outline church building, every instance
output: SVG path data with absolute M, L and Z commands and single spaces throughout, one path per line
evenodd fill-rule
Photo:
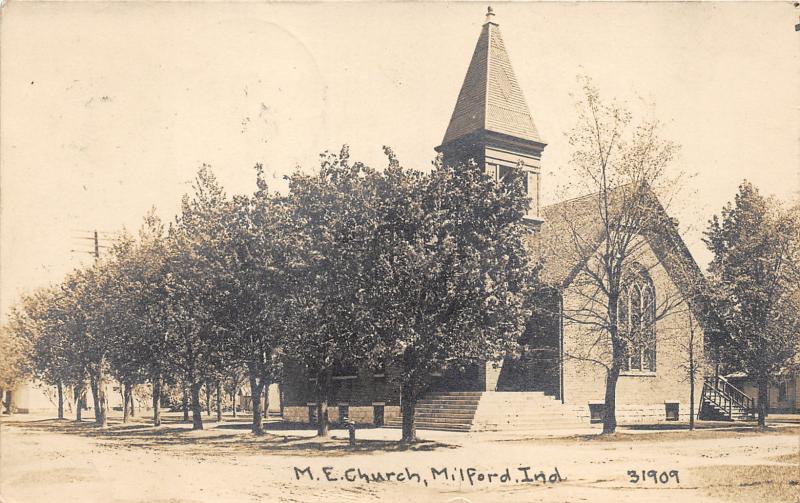
M 523 352 L 500 363 L 489 362 L 458 373 L 444 370 L 427 394 L 417 403 L 416 428 L 464 431 L 520 429 L 561 429 L 590 425 L 602 419 L 610 343 L 603 344 L 589 326 L 576 322 L 572 314 L 586 302 L 585 258 L 578 255 L 565 237 L 577 228 L 600 239 L 600 216 L 596 210 L 597 194 L 544 206 L 540 204 L 542 165 L 546 144 L 538 131 L 520 85 L 516 77 L 498 25 L 489 9 L 441 145 L 435 148 L 447 161 L 473 160 L 500 181 L 510 169 L 521 165 L 527 174 L 525 184 L 531 203 L 526 219 L 530 229 L 531 249 L 545 260 L 542 278 L 550 289 L 536 302 L 541 308 L 521 340 Z M 661 213 L 663 225 L 641 235 L 636 260 L 631 265 L 623 290 L 624 318 L 623 329 L 634 330 L 633 326 L 647 327 L 637 343 L 626 349 L 626 359 L 616 387 L 616 409 L 619 422 L 685 420 L 690 412 L 690 389 L 685 368 L 690 345 L 698 361 L 704 348 L 702 315 L 690 304 L 658 317 L 652 306 L 693 295 L 693 285 L 703 281 L 702 273 L 657 199 L 652 200 Z M 331 421 L 346 417 L 366 425 L 400 426 L 400 391 L 395 369 L 388 365 L 385 369 L 348 371 L 334 377 L 335 395 L 329 403 Z M 285 421 L 316 422 L 316 407 L 313 384 L 300 372 L 287 372 L 283 387 Z M 699 402 L 702 374 L 695 390 Z

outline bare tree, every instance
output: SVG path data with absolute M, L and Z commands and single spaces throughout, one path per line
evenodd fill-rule
M 556 206 L 556 218 L 562 225 L 545 238 L 546 244 L 559 250 L 557 260 L 566 260 L 575 267 L 567 280 L 579 301 L 565 303 L 563 310 L 565 324 L 578 324 L 585 333 L 583 343 L 564 356 L 600 365 L 606 370 L 604 434 L 613 433 L 616 428 L 616 386 L 621 370 L 631 368 L 643 369 L 655 366 L 653 328 L 657 322 L 676 310 L 683 302 L 681 295 L 667 292 L 657 298 L 647 284 L 650 271 L 660 263 L 651 253 L 652 237 L 666 228 L 674 227 L 659 199 L 670 201 L 681 176 L 669 175 L 666 170 L 679 147 L 660 136 L 660 123 L 654 119 L 645 119 L 636 125 L 632 125 L 632 113 L 618 103 L 605 104 L 589 80 L 584 78 L 577 125 L 568 136 L 572 148 L 571 165 L 575 174 L 571 187 L 589 195 Z

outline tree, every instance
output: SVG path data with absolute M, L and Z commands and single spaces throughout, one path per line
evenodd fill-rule
M 228 375 L 223 384 L 224 390 L 230 398 L 232 414 L 236 419 L 238 410 L 237 397 L 238 393 L 248 374 L 246 369 L 241 366 L 233 366 L 227 373 Z
M 287 282 L 291 256 L 288 252 L 289 240 L 285 197 L 270 193 L 264 180 L 261 165 L 256 165 L 257 191 L 251 196 L 235 196 L 226 215 L 227 238 L 223 243 L 219 254 L 221 278 L 218 299 L 220 308 L 217 318 L 226 339 L 224 346 L 226 350 L 224 375 L 234 374 L 243 366 L 247 369 L 253 407 L 252 432 L 259 435 L 263 433 L 263 419 L 260 408 L 262 395 L 272 382 L 274 357 L 286 331 L 286 322 L 289 318 Z M 238 389 L 238 381 L 234 379 L 233 400 Z
M 93 399 L 93 407 L 96 425 L 106 427 L 108 423 L 108 404 L 106 394 L 107 377 L 110 370 L 110 357 L 115 341 L 115 332 L 119 326 L 116 300 L 114 295 L 119 275 L 113 260 L 104 259 L 77 273 L 67 285 L 71 293 L 70 297 L 74 300 L 69 307 L 73 312 L 73 319 L 76 323 L 76 329 L 71 332 L 71 342 L 72 354 L 86 370 Z
M 167 251 L 164 225 L 153 208 L 146 215 L 138 233 L 138 245 L 132 262 L 133 268 L 129 271 L 133 301 L 133 307 L 138 324 L 139 345 L 140 349 L 136 354 L 142 357 L 140 363 L 145 370 L 152 388 L 153 422 L 154 426 L 160 426 L 161 422 L 160 410 L 162 390 L 165 383 L 172 382 L 174 378 L 169 360 L 168 333 L 170 329 L 165 281 L 168 270 L 165 258 Z
M 194 194 L 183 196 L 180 215 L 169 229 L 165 250 L 165 270 L 162 302 L 168 326 L 166 347 L 172 371 L 190 388 L 193 429 L 203 429 L 200 391 L 206 381 L 215 377 L 223 368 L 222 360 L 225 350 L 216 317 L 220 310 L 219 296 L 224 287 L 220 280 L 226 273 L 221 269 L 223 262 L 217 258 L 227 234 L 224 217 L 228 204 L 226 195 L 207 165 L 198 170 L 194 185 Z
M 800 325 L 798 279 L 798 267 L 800 256 L 800 220 L 796 209 L 785 210 L 776 199 L 763 197 L 751 183 L 744 181 L 740 186 L 733 204 L 727 204 L 718 216 L 713 217 L 705 234 L 705 243 L 715 256 L 709 266 L 709 273 L 718 293 L 716 301 L 724 330 L 728 337 L 721 356 L 730 368 L 744 371 L 755 382 L 758 389 L 758 423 L 761 430 L 765 429 L 769 385 L 778 373 L 787 369 L 797 352 Z
M 26 340 L 21 337 L 13 330 L 6 326 L 0 328 L 0 401 L 3 401 L 7 390 L 11 393 L 29 374 L 25 358 L 26 354 Z M 13 412 L 12 407 L 10 406 L 5 409 L 7 413 Z M 63 418 L 63 406 L 60 410 Z M 2 408 L 0 408 L 0 413 L 2 413 Z
M 149 359 L 159 357 L 152 354 L 144 338 L 147 325 L 141 316 L 140 305 L 139 279 L 138 272 L 142 266 L 139 262 L 137 243 L 128 233 L 123 232 L 121 236 L 111 248 L 108 264 L 113 271 L 115 280 L 112 286 L 112 290 L 104 300 L 110 309 L 113 329 L 108 335 L 112 340 L 109 349 L 109 364 L 112 375 L 122 386 L 123 412 L 123 420 L 125 424 L 134 413 L 133 407 L 134 401 L 133 392 L 135 385 L 147 382 Z
M 287 317 L 287 329 L 282 348 L 311 378 L 316 390 L 317 404 L 318 435 L 327 436 L 329 425 L 327 405 L 333 389 L 333 377 L 335 369 L 358 364 L 371 348 L 368 332 L 362 329 L 366 314 L 363 308 L 364 260 L 365 245 L 374 237 L 370 193 L 364 180 L 373 172 L 361 163 L 350 163 L 347 146 L 338 155 L 327 153 L 322 155 L 320 171 L 310 176 L 296 171 L 289 179 L 290 193 L 286 201 L 289 213 L 286 234 L 290 247 L 287 253 L 289 275 L 286 289 L 291 315 Z
M 648 346 L 647 336 L 656 322 L 680 308 L 684 301 L 680 295 L 664 296 L 659 300 L 649 297 L 643 310 L 647 315 L 631 323 L 624 309 L 627 283 L 639 274 L 645 276 L 656 263 L 650 263 L 642 256 L 649 245 L 649 239 L 661 230 L 672 226 L 659 199 L 669 201 L 677 188 L 680 175 L 668 176 L 666 169 L 676 153 L 677 145 L 660 137 L 660 123 L 654 119 L 646 119 L 633 126 L 630 111 L 617 103 L 605 104 L 589 80 L 584 79 L 577 124 L 568 136 L 572 152 L 570 163 L 574 171 L 572 188 L 589 195 L 561 206 L 564 228 L 550 238 L 567 260 L 579 266 L 570 287 L 582 300 L 576 305 L 564 305 L 564 322 L 579 325 L 586 332 L 583 347 L 564 356 L 602 366 L 606 373 L 603 434 L 613 433 L 616 428 L 616 387 L 620 372 L 628 358 L 628 349 Z
M 500 360 L 514 348 L 530 314 L 527 302 L 536 285 L 536 271 L 524 242 L 530 231 L 523 221 L 529 202 L 522 181 L 522 170 L 514 169 L 504 181 L 494 181 L 475 164 L 445 165 L 437 163 L 429 174 L 403 169 L 388 147 L 389 166 L 383 174 L 371 176 L 375 219 L 365 262 L 367 277 L 359 298 L 370 307 L 365 320 L 377 339 L 375 357 L 383 356 L 400 367 L 402 417 L 403 421 L 402 442 L 412 442 L 416 436 L 414 417 L 417 399 L 429 387 L 434 373 L 450 367 L 463 369 L 468 365 Z
M 85 389 L 88 377 L 86 363 L 80 356 L 79 344 L 86 329 L 85 319 L 76 296 L 78 292 L 77 286 L 81 280 L 79 272 L 74 270 L 59 284 L 36 292 L 37 303 L 28 308 L 28 318 L 45 320 L 39 331 L 31 331 L 30 336 L 33 343 L 29 360 L 33 366 L 36 374 L 42 381 L 58 386 L 59 418 L 63 417 L 63 386 L 70 390 L 75 404 L 75 414 L 77 422 L 82 420 L 82 409 L 86 406 Z M 39 310 L 32 306 L 42 306 Z

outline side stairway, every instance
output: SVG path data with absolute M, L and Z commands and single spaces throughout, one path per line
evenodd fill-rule
M 756 409 L 754 400 L 729 382 L 723 376 L 705 378 L 700 401 L 701 406 L 698 419 L 709 420 L 744 421 L 755 419 Z
M 584 415 L 580 407 L 567 406 L 541 392 L 435 392 L 428 394 L 418 402 L 415 417 L 416 428 L 422 429 L 452 431 L 512 431 L 535 430 L 564 430 L 590 427 L 588 410 Z M 388 421 L 386 427 L 401 428 L 401 418 L 395 418 Z

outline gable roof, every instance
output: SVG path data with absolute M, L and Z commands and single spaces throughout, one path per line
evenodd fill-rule
M 541 212 L 544 223 L 539 232 L 532 236 L 537 253 L 545 261 L 540 277 L 545 283 L 562 288 L 569 285 L 586 258 L 599 246 L 602 236 L 602 224 L 599 214 L 597 193 L 563 201 L 543 207 Z
M 604 239 L 604 230 L 600 210 L 601 198 L 596 193 L 546 206 L 541 210 L 545 221 L 539 232 L 531 236 L 533 248 L 545 262 L 540 277 L 547 284 L 562 289 L 568 287 L 580 271 L 583 265 L 596 251 Z M 706 300 L 708 282 L 681 237 L 674 222 L 669 216 L 654 193 L 648 188 L 645 193 L 646 202 L 653 211 L 653 222 L 643 231 L 644 236 L 660 263 L 688 301 L 690 307 L 704 326 L 708 326 L 712 314 L 700 306 Z M 611 219 L 620 209 L 626 187 L 619 187 L 609 194 Z
M 523 94 L 515 75 L 497 24 L 488 20 L 483 26 L 442 143 L 444 145 L 476 131 L 490 131 L 541 143 L 538 131 L 535 126 Z

